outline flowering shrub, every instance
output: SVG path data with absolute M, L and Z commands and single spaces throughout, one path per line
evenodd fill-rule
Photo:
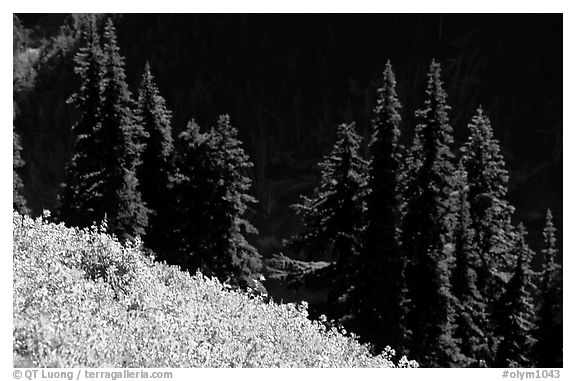
M 154 262 L 140 251 L 139 243 L 123 246 L 98 228 L 79 229 L 48 223 L 41 218 L 34 220 L 13 212 L 14 285 L 13 304 L 14 316 L 13 350 L 15 366 L 52 367 L 366 367 L 410 367 L 418 365 L 403 358 L 397 365 L 391 361 L 393 350 L 374 356 L 356 340 L 307 317 L 306 305 L 266 303 L 261 299 L 233 289 L 215 279 L 209 279 L 199 273 L 191 276 L 175 267 Z

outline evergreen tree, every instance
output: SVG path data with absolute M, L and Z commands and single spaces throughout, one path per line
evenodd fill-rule
M 417 111 L 416 115 L 420 121 L 416 128 L 413 146 L 411 150 L 406 190 L 407 208 L 402 230 L 403 249 L 408 257 L 407 279 L 410 301 L 410 309 L 407 322 L 411 331 L 410 356 L 425 366 L 458 366 L 461 360 L 456 340 L 453 338 L 454 328 L 455 301 L 450 288 L 450 274 L 453 257 L 452 237 L 454 221 L 453 191 L 454 187 L 454 169 L 451 161 L 453 157 L 449 147 L 453 140 L 447 114 L 449 107 L 446 103 L 446 94 L 443 89 L 440 74 L 440 65 L 433 61 L 430 68 L 424 109 Z
M 140 156 L 143 150 L 148 133 L 144 130 L 140 120 L 134 116 L 133 111 L 134 103 L 127 85 L 124 70 L 124 59 L 120 54 L 113 22 L 109 18 L 104 29 L 104 43 L 103 50 L 105 58 L 104 64 L 103 101 L 101 110 L 102 122 L 101 127 L 98 133 L 100 139 L 103 164 L 103 172 L 106 185 L 101 202 L 101 207 L 108 217 L 108 224 L 110 231 L 122 239 L 130 238 L 144 235 L 147 224 L 147 208 L 141 198 L 136 171 L 141 162 Z
M 533 255 L 532 251 L 525 242 L 526 231 L 522 223 L 518 229 L 517 238 L 512 253 L 516 259 L 516 265 L 512 277 L 506 285 L 505 291 L 498 304 L 498 324 L 496 332 L 501 338 L 497 349 L 494 366 L 499 367 L 528 367 L 533 364 L 530 354 L 532 353 L 534 321 L 534 306 L 532 297 L 533 287 L 533 273 L 530 267 Z
M 75 73 L 79 75 L 81 84 L 79 90 L 69 98 L 68 103 L 72 103 L 77 109 L 79 113 L 79 118 L 72 128 L 74 139 L 73 155 L 66 169 L 66 179 L 59 198 L 58 218 L 73 226 L 86 227 L 96 221 L 100 221 L 104 215 L 100 203 L 105 191 L 105 182 L 102 176 L 102 145 L 96 134 L 100 131 L 102 119 L 101 113 L 104 70 L 103 55 L 100 44 L 100 39 L 97 29 L 96 19 L 94 15 L 88 15 L 82 33 L 83 45 L 75 56 Z
M 338 320 L 351 313 L 349 300 L 357 300 L 358 295 L 348 295 L 349 287 L 355 282 L 354 273 L 357 263 L 357 257 L 361 249 L 361 234 L 363 221 L 364 199 L 366 188 L 366 174 L 367 162 L 360 157 L 358 152 L 362 138 L 356 134 L 353 123 L 338 125 L 337 140 L 332 150 L 319 165 L 322 171 L 320 183 L 316 188 L 311 198 L 303 197 L 303 202 L 294 206 L 303 221 L 306 231 L 288 243 L 291 248 L 311 253 L 323 253 L 334 262 L 331 290 L 328 296 L 328 306 L 325 312 L 332 318 Z M 353 328 L 355 333 L 358 333 L 356 327 L 347 324 L 348 328 Z
M 124 240 L 143 234 L 147 221 L 146 210 L 137 187 L 136 169 L 140 162 L 139 157 L 143 147 L 142 140 L 146 135 L 138 121 L 132 114 L 133 103 L 125 79 L 123 59 L 120 55 L 112 22 L 108 20 L 104 32 L 104 49 L 101 48 L 94 15 L 89 17 L 85 34 L 85 45 L 75 57 L 76 71 L 81 76 L 81 88 L 70 100 L 80 110 L 80 117 L 73 130 L 76 139 L 74 148 L 75 152 L 67 171 L 67 179 L 60 207 L 60 218 L 71 225 L 84 227 L 106 218 L 110 232 Z
M 175 175 L 173 196 L 174 210 L 173 218 L 176 223 L 173 238 L 178 241 L 173 246 L 170 254 L 166 259 L 169 264 L 177 264 L 193 273 L 200 268 L 202 252 L 207 245 L 206 241 L 209 239 L 211 226 L 209 224 L 212 220 L 211 212 L 209 206 L 209 201 L 213 194 L 210 179 L 214 170 L 213 136 L 208 133 L 201 133 L 198 125 L 193 120 L 188 123 L 186 129 L 178 135 L 179 148 L 176 158 L 177 171 Z
M 513 240 L 513 227 L 511 223 L 511 216 L 514 210 L 512 206 L 506 201 L 508 177 L 503 156 L 501 155 L 498 141 L 493 138 L 493 134 L 489 119 L 480 106 L 468 127 L 470 134 L 467 141 L 461 149 L 462 153 L 461 161 L 468 175 L 471 223 L 476 235 L 475 241 L 478 242 L 481 262 L 477 270 L 479 278 L 479 288 L 490 304 L 497 299 L 502 290 L 504 281 L 501 274 L 513 267 L 513 260 L 509 255 Z
M 303 202 L 294 206 L 297 212 L 302 218 L 306 232 L 289 243 L 292 247 L 313 252 L 330 252 L 329 256 L 342 266 L 349 263 L 357 255 L 360 248 L 359 237 L 362 223 L 363 205 L 363 194 L 366 184 L 365 172 L 366 168 L 366 163 L 358 154 L 361 139 L 354 130 L 354 124 L 341 124 L 337 131 L 337 140 L 332 150 L 319 165 L 322 173 L 319 186 L 315 189 L 312 198 L 303 197 Z
M 201 133 L 198 126 L 193 122 L 189 123 L 187 129 L 178 137 L 183 148 L 178 160 L 179 170 L 175 184 L 176 206 L 177 229 L 181 242 L 177 262 L 191 271 L 200 268 L 205 275 L 213 276 L 239 286 L 247 286 L 253 274 L 261 269 L 260 255 L 247 241 L 243 234 L 255 233 L 256 229 L 243 217 L 249 204 L 256 201 L 248 192 L 252 181 L 244 173 L 253 166 L 237 138 L 237 131 L 230 123 L 228 116 L 220 116 L 218 123 L 218 127 L 207 133 Z
M 535 345 L 535 356 L 536 366 L 541 367 L 562 367 L 562 349 L 563 345 L 562 326 L 562 285 L 561 266 L 557 263 L 558 253 L 555 234 L 556 230 L 554 226 L 552 213 L 548 209 L 546 219 L 546 223 L 543 231 L 544 241 L 544 248 L 542 251 L 544 261 L 538 287 L 541 304 L 538 313 L 537 329 L 535 335 L 537 341 Z
M 456 309 L 456 324 L 455 337 L 460 340 L 460 350 L 466 361 L 465 365 L 475 367 L 482 367 L 488 365 L 490 359 L 489 344 L 485 332 L 487 325 L 486 305 L 476 285 L 477 277 L 475 269 L 479 259 L 478 248 L 474 240 L 475 236 L 470 216 L 470 207 L 468 196 L 467 174 L 463 168 L 459 167 L 457 172 L 458 186 L 458 201 L 457 208 L 458 212 L 454 234 L 454 247 L 455 265 L 452 277 L 452 285 L 453 293 L 457 300 Z
M 149 210 L 148 220 L 149 219 L 145 242 L 146 246 L 153 250 L 161 258 L 165 256 L 167 247 L 168 235 L 174 222 L 169 206 L 171 202 L 170 194 L 174 167 L 173 157 L 174 151 L 171 124 L 171 113 L 166 108 L 164 98 L 160 95 L 150 70 L 150 65 L 146 63 L 140 86 L 136 112 L 137 117 L 142 124 L 144 130 L 148 135 L 142 157 L 142 164 L 137 171 L 142 198 Z
M 477 243 L 480 260 L 475 269 L 478 276 L 477 286 L 487 304 L 487 312 L 489 316 L 489 323 L 485 330 L 490 342 L 489 346 L 493 357 L 496 344 L 494 340 L 495 305 L 504 291 L 506 274 L 510 272 L 513 265 L 513 259 L 510 255 L 514 241 L 514 229 L 511 222 L 511 216 L 515 209 L 506 201 L 507 193 L 508 174 L 505 168 L 505 163 L 499 147 L 499 142 L 494 138 L 489 119 L 480 106 L 468 127 L 469 131 L 468 139 L 461 149 L 462 153 L 461 162 L 468 174 L 470 209 L 472 227 L 475 233 L 474 241 Z
M 383 74 L 384 84 L 378 91 L 378 97 L 372 122 L 373 131 L 370 146 L 372 157 L 369 168 L 368 186 L 369 192 L 366 198 L 366 221 L 365 244 L 359 263 L 359 274 L 356 286 L 357 299 L 360 303 L 352 330 L 364 337 L 368 337 L 375 346 L 377 351 L 382 351 L 387 344 L 396 349 L 399 354 L 403 354 L 408 341 L 408 333 L 405 320 L 408 306 L 406 281 L 405 277 L 406 259 L 400 245 L 400 230 L 403 201 L 401 185 L 403 180 L 401 147 L 399 142 L 401 117 L 399 113 L 401 106 L 396 93 L 396 80 L 389 60 Z
M 29 213 L 29 209 L 27 208 L 26 201 L 22 193 L 23 191 L 24 185 L 19 173 L 25 163 L 21 156 L 22 147 L 20 143 L 20 138 L 13 128 L 13 209 L 23 214 Z

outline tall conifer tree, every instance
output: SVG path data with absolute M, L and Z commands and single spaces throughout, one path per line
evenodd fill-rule
M 102 119 L 101 109 L 103 100 L 102 95 L 104 71 L 104 59 L 100 44 L 100 40 L 95 15 L 88 15 L 82 33 L 83 45 L 74 58 L 75 64 L 75 72 L 79 75 L 81 84 L 80 89 L 69 98 L 68 103 L 72 103 L 77 109 L 79 113 L 79 118 L 72 128 L 74 139 L 73 155 L 66 169 L 66 179 L 59 199 L 58 218 L 72 226 L 86 227 L 96 221 L 100 221 L 104 217 L 101 202 L 106 186 L 102 173 L 103 160 L 102 153 L 102 144 L 99 140 L 97 135 L 101 129 Z
M 477 286 L 487 304 L 487 311 L 489 318 L 486 333 L 490 342 L 489 348 L 494 356 L 495 344 L 494 339 L 496 304 L 504 291 L 506 274 L 510 272 L 514 266 L 514 260 L 511 256 L 512 248 L 514 244 L 514 229 L 510 219 L 515 209 L 506 201 L 507 193 L 508 173 L 505 167 L 504 159 L 500 151 L 499 142 L 494 138 L 490 121 L 480 106 L 468 127 L 470 136 L 461 149 L 462 153 L 461 162 L 468 175 L 470 210 L 471 223 L 475 233 L 475 240 L 481 258 L 475 269 L 478 276 Z
M 512 277 L 506 285 L 505 291 L 498 303 L 498 322 L 496 332 L 501 338 L 499 342 L 494 363 L 495 367 L 528 367 L 533 364 L 531 356 L 534 342 L 533 334 L 535 317 L 532 293 L 534 292 L 533 275 L 531 264 L 533 253 L 525 241 L 526 231 L 522 223 L 518 228 L 517 238 L 512 253 L 516 261 L 515 267 Z
M 123 240 L 143 235 L 147 220 L 146 209 L 139 193 L 136 169 L 140 162 L 140 156 L 146 134 L 132 112 L 133 102 L 125 80 L 123 59 L 120 55 L 112 20 L 108 20 L 104 30 L 104 47 L 101 48 L 95 17 L 90 15 L 85 32 L 85 45 L 76 56 L 76 72 L 81 76 L 81 88 L 70 100 L 80 110 L 80 118 L 73 129 L 75 136 L 74 154 L 67 171 L 67 179 L 60 206 L 60 218 L 71 225 L 86 226 L 106 218 L 109 230 Z
M 103 172 L 106 184 L 101 202 L 101 206 L 108 217 L 108 225 L 111 231 L 122 239 L 131 238 L 137 235 L 144 236 L 147 224 L 147 209 L 141 197 L 136 171 L 141 162 L 141 154 L 145 145 L 145 139 L 149 134 L 144 130 L 140 120 L 133 115 L 134 104 L 126 80 L 124 69 L 124 59 L 120 54 L 115 31 L 112 21 L 108 19 L 104 31 L 104 76 L 102 114 L 102 124 L 98 134 L 100 139 L 103 157 Z
M 477 245 L 474 239 L 475 235 L 470 217 L 470 206 L 468 198 L 468 190 L 467 175 L 464 169 L 460 166 L 457 172 L 458 187 L 457 192 L 457 216 L 454 234 L 454 248 L 455 264 L 452 277 L 452 285 L 453 293 L 457 300 L 456 307 L 456 324 L 455 337 L 460 340 L 460 351 L 466 358 L 462 365 L 474 367 L 483 367 L 488 365 L 490 360 L 489 344 L 486 336 L 487 318 L 485 302 L 477 287 L 477 275 L 475 269 L 479 260 L 479 255 Z
M 399 111 L 401 106 L 396 93 L 396 80 L 389 60 L 383 73 L 383 85 L 378 90 L 377 104 L 374 110 L 374 117 L 372 121 L 372 138 L 370 144 L 372 159 L 370 163 L 368 183 L 369 192 L 366 198 L 366 221 L 365 244 L 359 263 L 359 277 L 357 287 L 357 297 L 362 300 L 358 314 L 356 332 L 362 335 L 363 331 L 370 336 L 370 341 L 381 351 L 387 344 L 403 354 L 407 345 L 408 335 L 406 323 L 408 300 L 405 273 L 407 261 L 400 243 L 400 232 L 403 202 L 402 191 L 403 172 L 402 159 L 402 148 L 399 142 L 401 117 Z
M 468 127 L 470 134 L 467 141 L 462 148 L 462 163 L 468 175 L 470 206 L 470 214 L 479 248 L 481 262 L 478 270 L 480 291 L 487 297 L 489 302 L 493 302 L 502 291 L 504 279 L 499 275 L 511 268 L 513 261 L 509 254 L 514 239 L 511 218 L 514 208 L 506 201 L 507 191 L 508 175 L 503 157 L 500 152 L 499 143 L 494 137 L 489 120 L 480 106 Z
M 290 244 L 294 247 L 313 252 L 330 252 L 329 256 L 341 265 L 347 264 L 357 255 L 360 248 L 359 238 L 362 225 L 363 203 L 363 194 L 366 184 L 366 161 L 361 158 L 358 153 L 361 139 L 354 130 L 354 124 L 343 124 L 338 127 L 337 134 L 337 140 L 332 150 L 319 165 L 322 171 L 320 183 L 311 198 L 303 197 L 303 202 L 294 206 L 298 213 L 302 218 L 306 231 L 300 236 L 295 238 Z
M 170 211 L 171 197 L 171 188 L 174 172 L 174 150 L 171 123 L 171 113 L 166 107 L 164 98 L 160 94 L 150 70 L 150 65 L 146 63 L 139 90 L 139 94 L 135 113 L 147 134 L 146 145 L 142 155 L 142 164 L 137 171 L 142 198 L 149 210 L 148 220 L 149 219 L 145 242 L 147 247 L 151 248 L 161 258 L 165 256 L 168 243 L 168 236 L 174 221 Z
M 562 318 L 562 280 L 561 267 L 558 261 L 558 251 L 556 247 L 556 239 L 555 235 L 556 229 L 554 226 L 552 213 L 549 209 L 547 212 L 545 226 L 543 231 L 544 241 L 544 247 L 542 251 L 543 259 L 543 267 L 540 277 L 538 287 L 541 303 L 538 314 L 537 328 L 535 334 L 537 341 L 535 347 L 535 356 L 536 366 L 541 367 L 562 367 L 562 349 L 563 345 Z
M 237 138 L 237 131 L 230 123 L 228 115 L 219 118 L 217 127 L 206 133 L 201 133 L 198 126 L 192 121 L 179 137 L 183 151 L 179 156 L 179 171 L 175 187 L 175 193 L 177 200 L 177 217 L 180 225 L 178 229 L 182 241 L 179 262 L 189 270 L 201 269 L 204 274 L 213 276 L 239 286 L 247 286 L 252 276 L 260 270 L 261 262 L 259 253 L 246 241 L 245 234 L 255 233 L 256 229 L 244 218 L 249 204 L 256 201 L 248 192 L 252 183 L 245 172 L 253 166 Z
M 453 247 L 452 242 L 454 219 L 454 169 L 451 161 L 453 157 L 449 147 L 453 141 L 451 127 L 448 120 L 446 97 L 440 76 L 440 65 L 433 61 L 430 67 L 424 108 L 416 113 L 420 121 L 416 128 L 414 142 L 410 155 L 411 159 L 406 188 L 407 208 L 402 231 L 403 248 L 410 261 L 407 271 L 407 278 L 410 300 L 410 310 L 408 318 L 408 326 L 412 335 L 410 355 L 424 366 L 458 366 L 461 360 L 456 341 L 453 337 L 454 331 L 455 300 L 450 290 L 450 272 L 453 261 Z

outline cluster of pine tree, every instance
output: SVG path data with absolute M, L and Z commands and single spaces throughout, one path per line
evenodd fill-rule
M 338 273 L 336 284 L 330 296 L 328 312 L 344 326 L 381 351 L 388 345 L 416 360 L 423 366 L 464 367 L 562 366 L 561 273 L 555 241 L 552 214 L 548 212 L 544 236 L 545 240 L 544 263 L 540 272 L 534 271 L 533 252 L 525 242 L 525 227 L 512 225 L 513 207 L 506 201 L 508 176 L 498 142 L 493 136 L 489 119 L 480 106 L 468 127 L 469 136 L 457 156 L 453 152 L 453 136 L 448 114 L 449 108 L 442 82 L 440 64 L 433 61 L 429 69 L 424 106 L 415 113 L 418 120 L 411 148 L 405 149 L 400 143 L 401 117 L 394 73 L 389 61 L 385 68 L 372 121 L 371 158 L 365 161 L 359 153 L 360 138 L 352 125 L 339 125 L 337 142 L 321 164 L 323 178 L 312 196 L 296 206 L 306 228 L 305 232 L 290 241 L 290 246 L 299 250 L 319 250 L 332 253 Z
M 171 114 L 155 83 L 148 63 L 144 68 L 137 99 L 133 98 L 126 81 L 124 59 L 120 53 L 114 26 L 110 18 L 101 28 L 97 17 L 87 16 L 83 33 L 83 44 L 75 58 L 75 70 L 81 81 L 81 88 L 68 100 L 79 110 L 79 118 L 73 127 L 74 153 L 67 168 L 67 178 L 60 195 L 57 219 L 73 226 L 86 227 L 104 220 L 110 232 L 123 241 L 141 237 L 145 247 L 159 259 L 194 272 L 198 269 L 237 286 L 246 286 L 260 269 L 260 255 L 246 240 L 245 235 L 256 231 L 244 217 L 248 204 L 256 201 L 248 193 L 251 183 L 245 171 L 253 165 L 244 151 L 228 116 L 221 116 L 215 128 L 203 133 L 193 120 L 175 142 L 172 136 Z M 22 208 L 23 204 L 15 194 L 21 187 L 14 172 L 14 207 Z M 18 142 L 14 139 L 14 151 L 19 152 Z

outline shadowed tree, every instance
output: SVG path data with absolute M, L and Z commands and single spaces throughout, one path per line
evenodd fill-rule
M 76 57 L 76 72 L 81 76 L 81 86 L 79 91 L 72 96 L 70 101 L 76 105 L 80 112 L 80 118 L 73 128 L 75 139 L 75 152 L 67 171 L 67 180 L 61 201 L 59 217 L 69 224 L 77 226 L 88 226 L 95 221 L 100 221 L 106 218 L 110 232 L 117 235 L 121 240 L 129 239 L 143 235 L 147 223 L 146 208 L 141 200 L 135 171 L 140 162 L 139 157 L 143 147 L 142 139 L 147 135 L 132 112 L 133 103 L 125 79 L 123 59 L 120 55 L 112 22 L 108 20 L 104 30 L 104 47 L 101 49 L 95 18 L 92 14 L 88 20 L 85 35 L 86 44 L 80 50 Z
M 357 134 L 353 124 L 341 124 L 337 130 L 337 139 L 331 151 L 319 165 L 322 173 L 320 183 L 314 191 L 312 197 L 303 197 L 302 203 L 294 206 L 305 227 L 305 232 L 291 240 L 288 245 L 291 249 L 302 250 L 309 253 L 324 253 L 335 262 L 333 275 L 330 280 L 332 284 L 328 299 L 328 308 L 326 312 L 331 318 L 338 319 L 351 314 L 352 305 L 348 301 L 357 299 L 357 295 L 348 295 L 349 287 L 358 280 L 354 278 L 358 263 L 358 255 L 361 249 L 361 241 L 366 185 L 366 176 L 367 162 L 358 155 L 361 139 Z M 354 333 L 358 331 L 353 325 Z
M 511 254 L 516 258 L 516 264 L 512 277 L 506 285 L 505 291 L 498 303 L 498 322 L 496 332 L 501 338 L 497 349 L 494 366 L 499 367 L 528 367 L 533 364 L 531 356 L 534 342 L 533 334 L 535 317 L 532 294 L 534 290 L 533 277 L 533 272 L 530 267 L 533 255 L 532 251 L 525 242 L 526 231 L 522 223 L 518 228 L 517 238 Z
M 322 172 L 319 186 L 315 189 L 311 198 L 304 197 L 301 204 L 294 205 L 298 215 L 302 218 L 306 231 L 301 235 L 293 239 L 289 245 L 296 249 L 315 252 L 328 252 L 330 257 L 342 267 L 347 264 L 357 255 L 360 248 L 359 237 L 362 225 L 363 201 L 363 194 L 366 184 L 365 172 L 367 163 L 358 154 L 361 139 L 354 130 L 354 124 L 343 124 L 338 127 L 337 134 L 337 140 L 332 150 L 319 165 Z
M 507 191 L 508 175 L 503 157 L 500 151 L 499 142 L 493 138 L 493 134 L 489 119 L 480 106 L 468 127 L 470 134 L 467 141 L 461 149 L 462 153 L 461 161 L 468 174 L 470 209 L 470 214 L 481 256 L 481 261 L 478 270 L 480 291 L 487 297 L 489 302 L 493 302 L 502 290 L 503 279 L 498 276 L 503 271 L 508 271 L 513 265 L 513 260 L 509 255 L 513 240 L 514 229 L 511 223 L 511 216 L 515 209 L 506 201 Z
M 150 70 L 150 65 L 146 63 L 140 85 L 137 106 L 135 113 L 144 130 L 148 135 L 145 141 L 146 145 L 142 154 L 142 164 L 137 171 L 142 198 L 149 211 L 145 243 L 147 247 L 151 249 L 162 259 L 166 255 L 168 236 L 174 223 L 169 206 L 171 202 L 171 188 L 174 172 L 174 150 L 171 123 L 171 113 L 166 107 L 164 98 L 160 94 Z
M 79 50 L 74 59 L 75 63 L 75 72 L 80 78 L 80 89 L 69 98 L 68 102 L 74 105 L 79 113 L 79 118 L 72 128 L 74 139 L 74 147 L 72 157 L 66 168 L 66 180 L 59 198 L 58 218 L 70 225 L 82 227 L 90 226 L 93 222 L 102 220 L 104 216 L 101 203 L 105 191 L 106 183 L 102 173 L 103 159 L 103 143 L 98 135 L 101 128 L 102 118 L 101 110 L 103 98 L 104 59 L 100 44 L 100 39 L 97 29 L 96 19 L 94 15 L 89 15 L 85 23 L 82 37 L 84 44 Z
M 539 295 L 541 303 L 538 314 L 537 328 L 535 334 L 536 341 L 534 354 L 537 367 L 562 367 L 563 334 L 562 323 L 562 278 L 561 267 L 558 263 L 558 251 L 556 247 L 556 239 L 555 235 L 556 229 L 554 226 L 552 213 L 548 209 L 546 217 L 546 223 L 543 231 L 544 241 L 544 248 L 542 252 L 544 262 L 538 285 Z
M 401 118 L 399 112 L 401 106 L 396 93 L 396 80 L 389 60 L 384 70 L 382 87 L 378 89 L 378 96 L 372 123 L 372 138 L 369 146 L 372 156 L 369 167 L 368 186 L 369 191 L 366 197 L 366 212 L 365 245 L 362 251 L 359 263 L 359 275 L 356 284 L 356 297 L 360 302 L 356 317 L 350 324 L 354 332 L 369 339 L 379 353 L 388 344 L 397 350 L 398 354 L 405 354 L 409 334 L 406 324 L 408 301 L 405 273 L 406 267 L 406 258 L 400 244 L 400 232 L 403 202 L 402 191 L 403 172 L 402 157 L 402 148 L 399 142 Z
M 147 215 L 147 208 L 141 198 L 136 172 L 141 162 L 141 156 L 148 133 L 144 130 L 140 120 L 133 113 L 134 103 L 127 85 L 124 70 L 124 59 L 120 54 L 113 22 L 109 18 L 104 28 L 103 51 L 105 59 L 104 63 L 103 100 L 101 111 L 102 117 L 102 124 L 98 134 L 102 142 L 103 164 L 103 171 L 106 185 L 101 202 L 103 210 L 107 213 L 109 230 L 122 239 L 132 238 L 136 236 L 143 236 L 148 222 Z
M 513 264 L 513 259 L 510 255 L 514 240 L 514 229 L 510 219 L 515 209 L 506 201 L 507 193 L 508 173 L 505 167 L 504 159 L 500 151 L 499 142 L 494 138 L 490 121 L 480 106 L 476 114 L 468 125 L 469 137 L 461 149 L 462 153 L 461 162 L 468 175 L 471 224 L 475 234 L 474 240 L 477 244 L 481 260 L 474 266 L 478 277 L 477 286 L 487 304 L 487 312 L 490 317 L 486 332 L 490 340 L 490 351 L 495 350 L 493 317 L 495 304 L 504 291 L 505 279 L 505 274 L 511 271 Z
M 244 235 L 256 232 L 255 228 L 243 217 L 249 204 L 256 200 L 248 194 L 251 183 L 245 172 L 252 166 L 237 137 L 237 131 L 230 123 L 228 115 L 219 118 L 217 127 L 206 133 L 201 133 L 196 123 L 190 122 L 187 128 L 179 137 L 182 151 L 178 157 L 178 172 L 176 179 L 174 192 L 176 199 L 175 215 L 179 240 L 179 252 L 174 260 L 190 271 L 200 268 L 205 275 L 216 276 L 221 280 L 239 286 L 245 287 L 251 284 L 251 280 L 261 267 L 260 254 L 247 241 Z
M 490 360 L 490 355 L 488 339 L 485 332 L 488 323 L 485 302 L 477 287 L 477 277 L 475 269 L 479 259 L 478 248 L 474 240 L 475 236 L 470 217 L 470 206 L 468 198 L 468 191 L 467 176 L 465 170 L 460 166 L 457 172 L 458 185 L 457 216 L 456 225 L 454 233 L 454 249 L 455 265 L 452 276 L 452 287 L 453 293 L 457 300 L 456 309 L 456 329 L 454 335 L 460 342 L 460 352 L 466 357 L 465 366 L 478 367 L 484 367 L 488 365 Z
M 403 249 L 408 257 L 407 279 L 410 301 L 410 309 L 408 317 L 408 327 L 411 331 L 410 355 L 424 366 L 459 366 L 461 359 L 457 341 L 453 338 L 454 330 L 455 299 L 450 290 L 450 273 L 453 260 L 453 249 L 452 240 L 454 224 L 454 169 L 452 163 L 453 155 L 448 147 L 453 143 L 452 130 L 448 120 L 446 97 L 440 77 L 440 65 L 433 61 L 430 67 L 424 108 L 416 112 L 419 123 L 416 128 L 414 141 L 410 154 L 406 192 L 407 209 L 402 229 L 402 237 Z

